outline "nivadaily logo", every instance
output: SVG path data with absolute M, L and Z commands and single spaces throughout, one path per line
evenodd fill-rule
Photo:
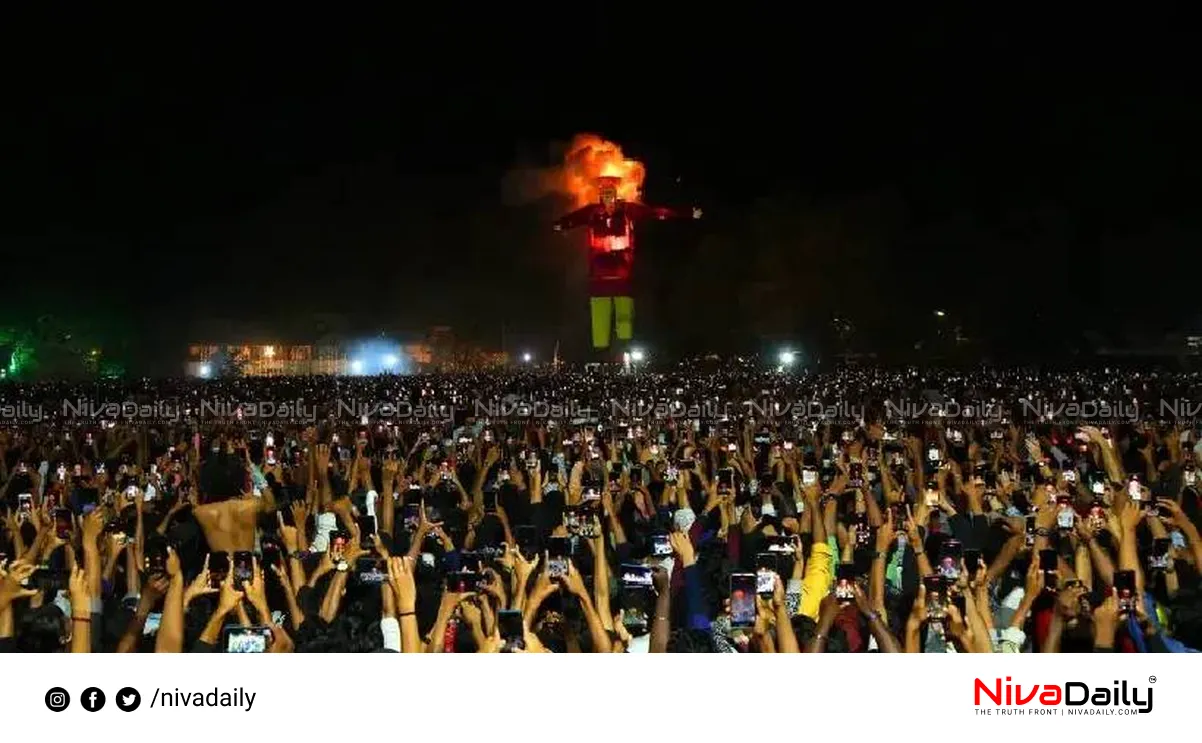
M 1026 685 L 1012 683 L 1012 678 L 1008 676 L 1004 679 L 996 678 L 990 683 L 977 678 L 974 684 L 974 703 L 980 713 L 991 713 L 990 705 L 999 707 L 1002 714 L 1028 714 L 1113 715 L 1150 713 L 1153 708 L 1153 688 L 1130 686 L 1126 680 L 1113 682 L 1113 687 L 1095 686 L 1079 681 L 1070 681 L 1059 684 L 1040 684 Z

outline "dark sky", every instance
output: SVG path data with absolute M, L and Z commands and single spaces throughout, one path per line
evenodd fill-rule
M 548 347 L 557 339 L 573 349 L 587 340 L 582 247 L 546 230 L 562 206 L 552 201 L 518 203 L 502 186 L 513 169 L 552 165 L 556 150 L 576 132 L 598 132 L 646 163 L 648 201 L 705 208 L 702 223 L 653 227 L 642 235 L 638 281 L 639 336 L 667 348 L 748 347 L 771 340 L 816 338 L 836 314 L 853 318 L 866 346 L 921 334 L 938 306 L 975 334 L 1006 340 L 1073 336 L 1082 328 L 1182 327 L 1197 320 L 1201 106 L 1189 23 L 1175 17 L 979 17 L 938 20 L 861 13 L 843 18 L 771 10 L 733 19 L 727 7 L 678 16 L 590 5 L 586 17 L 555 15 L 448 19 L 280 18 L 194 27 L 181 16 L 150 33 L 150 19 L 80 19 L 78 28 L 14 25 L 7 29 L 3 153 L 5 312 L 113 313 L 167 349 L 194 337 L 311 336 L 323 329 L 414 331 L 441 322 L 485 343 Z

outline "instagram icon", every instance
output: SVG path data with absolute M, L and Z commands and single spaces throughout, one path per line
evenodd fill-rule
M 66 690 L 60 687 L 55 687 L 46 692 L 45 698 L 45 702 L 48 709 L 54 712 L 60 712 L 66 709 L 70 703 L 70 695 Z

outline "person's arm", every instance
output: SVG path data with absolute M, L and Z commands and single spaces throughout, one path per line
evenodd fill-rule
M 12 618 L 12 604 L 15 600 L 25 598 L 32 598 L 41 594 L 36 589 L 26 588 L 22 585 L 34 574 L 37 566 L 32 563 L 21 560 L 15 560 L 7 566 L 0 564 L 0 615 L 7 613 L 11 622 Z
M 509 546 L 515 545 L 516 541 L 512 532 L 509 520 L 507 514 L 502 506 L 498 503 L 496 509 L 495 516 L 501 525 L 503 534 L 504 543 Z
M 107 541 L 108 546 L 104 553 L 101 585 L 111 590 L 118 563 L 128 547 L 125 534 L 108 534 Z
M 1167 563 L 1163 572 L 1166 594 L 1171 599 L 1176 596 L 1179 589 L 1179 584 L 1175 562 L 1177 549 L 1170 547 L 1167 557 Z M 1144 515 L 1144 521 L 1151 535 L 1154 540 L 1160 539 L 1169 540 L 1169 535 L 1162 520 L 1154 512 L 1146 511 Z
M 300 527 L 289 526 L 285 523 L 282 512 L 277 512 L 278 533 L 284 548 L 287 553 L 284 557 L 289 575 L 287 581 L 282 583 L 291 595 L 292 602 L 295 600 L 295 592 L 305 585 L 305 571 L 301 556 L 303 552 L 301 545 L 301 534 L 304 526 L 303 519 Z
M 307 537 L 306 527 L 309 511 L 309 509 L 305 502 L 299 501 L 294 501 L 291 506 L 292 520 L 293 524 L 296 529 L 297 543 L 297 550 L 303 552 L 307 552 L 310 547 Z M 297 589 L 304 583 L 303 579 L 298 581 L 294 574 L 292 580 Z
M 397 459 L 391 457 L 384 460 L 381 465 L 382 477 L 382 483 L 380 499 L 376 502 L 376 514 L 379 520 L 378 531 L 392 536 L 394 532 L 395 508 L 395 490 L 400 464 Z
M 666 653 L 671 633 L 671 602 L 670 577 L 667 571 L 661 567 L 655 567 L 653 573 L 653 583 L 656 593 L 655 609 L 650 632 L 650 653 Z
M 613 625 L 609 579 L 609 567 L 605 549 L 604 532 L 598 519 L 595 523 L 597 537 L 590 541 L 594 559 L 593 566 L 593 591 L 594 601 L 597 611 L 606 630 L 610 632 L 614 629 Z
M 816 631 L 807 649 L 807 653 L 821 653 L 825 650 L 830 631 L 841 608 L 834 596 L 830 594 L 823 598 L 820 603 Z
M 173 520 L 179 512 L 189 505 L 188 501 L 178 497 L 174 502 L 157 527 L 155 532 L 160 536 L 165 536 Z
M 963 594 L 965 601 L 965 620 L 975 652 L 984 653 L 993 653 L 993 645 L 988 627 L 982 619 L 972 591 L 965 590 Z
M 76 565 L 72 571 L 69 582 L 69 595 L 71 607 L 71 630 L 70 653 L 92 653 L 91 641 L 92 633 L 91 596 L 88 579 L 84 570 Z
M 678 565 L 684 572 L 684 589 L 686 605 L 686 628 L 707 631 L 711 628 L 712 619 L 709 615 L 703 593 L 702 577 L 696 564 L 696 554 L 689 536 L 682 532 L 672 532 L 669 537 L 674 553 L 679 561 Z
M 273 637 L 271 648 L 271 653 L 284 653 L 291 652 L 294 648 L 294 644 L 284 628 L 280 626 L 275 622 L 267 600 L 265 577 L 256 557 L 252 559 L 251 580 L 244 582 L 245 595 L 248 601 L 258 616 L 259 624 L 269 628 Z
M 438 614 L 430 634 L 429 643 L 425 652 L 440 653 L 444 652 L 446 628 L 458 605 L 463 601 L 476 594 L 470 593 L 458 593 L 444 592 L 442 598 Z
M 774 575 L 774 588 L 772 600 L 772 608 L 775 614 L 776 636 L 776 650 L 781 653 L 797 653 L 801 652 L 786 605 L 784 584 L 779 575 Z
M 88 581 L 91 596 L 98 598 L 102 596 L 102 588 L 103 567 L 100 552 L 100 540 L 104 525 L 104 513 L 98 509 L 83 517 L 81 533 L 81 540 L 84 558 L 84 566 Z
M 865 595 L 858 583 L 853 581 L 851 585 L 856 604 L 868 627 L 871 634 L 876 641 L 880 653 L 899 653 L 900 649 L 896 639 L 888 628 L 883 614 L 875 608 L 869 596 Z
M 277 564 L 270 567 L 279 581 L 282 588 L 289 616 L 289 623 L 294 631 L 298 630 L 305 620 L 305 616 L 296 598 L 296 592 L 289 577 L 286 569 Z
M 593 652 L 608 653 L 611 649 L 609 636 L 592 601 L 584 581 L 574 563 L 569 562 L 569 569 L 563 586 L 579 600 L 589 632 L 592 643 Z
M 1005 522 L 1011 525 L 1012 532 L 1011 537 L 1004 542 L 1002 547 L 986 569 L 985 580 L 991 584 L 996 583 L 1006 572 L 1010 564 L 1025 546 L 1025 525 L 1018 526 L 1011 522 Z
M 511 597 L 510 608 L 524 612 L 527 600 L 527 589 L 530 577 L 538 567 L 541 561 L 541 556 L 535 555 L 533 559 L 528 561 L 517 547 L 510 547 L 506 553 L 506 560 L 512 559 L 513 569 L 511 575 L 511 584 L 510 591 Z
M 979 652 L 979 647 L 971 627 L 961 614 L 959 608 L 952 602 L 946 607 L 947 619 L 947 636 L 955 645 L 958 652 L 971 653 Z
M 1111 483 L 1123 482 L 1126 478 L 1113 444 L 1113 437 L 1103 437 L 1099 428 L 1087 427 L 1082 429 L 1096 446 L 1102 457 L 1104 468 Z
M 125 577 L 127 596 L 136 596 L 141 594 L 142 554 L 138 544 L 135 540 L 128 543 L 124 551 L 125 557 Z
M 488 601 L 467 600 L 460 604 L 460 614 L 463 622 L 467 627 L 478 652 L 488 644 L 488 633 L 485 632 L 484 625 L 483 607 L 487 605 Z
M 240 605 L 243 599 L 243 593 L 234 588 L 234 570 L 229 570 L 221 586 L 217 607 L 211 616 L 197 642 L 194 652 L 210 652 L 216 648 L 220 640 L 222 630 L 226 617 Z
M 407 557 L 393 557 L 388 560 L 389 582 L 395 597 L 395 604 L 401 635 L 401 653 L 418 653 L 423 651 L 416 614 L 416 590 L 413 570 L 414 564 L 412 559 Z
M 534 622 L 543 602 L 558 590 L 558 586 L 550 578 L 545 567 L 539 571 L 539 573 L 524 602 L 522 610 L 524 619 L 528 626 L 534 626 Z
M 1022 629 L 1035 602 L 1044 590 L 1045 583 L 1044 574 L 1040 568 L 1038 560 L 1032 560 L 1027 571 L 1023 597 L 1018 607 L 1014 612 L 1009 627 L 1016 629 Z
M 184 580 L 178 556 L 173 548 L 169 547 L 166 565 L 169 583 L 165 595 L 159 631 L 156 636 L 155 653 L 173 652 L 182 652 L 184 635 Z
M 349 570 L 343 570 L 335 573 L 328 585 L 318 614 L 326 623 L 333 622 L 338 613 L 346 586 Z
M 166 594 L 170 582 L 168 578 L 160 575 L 152 577 L 144 587 L 135 612 L 131 618 L 122 637 L 119 641 L 116 649 L 116 653 L 125 653 L 136 652 L 141 637 L 142 637 L 147 619 L 158 600 Z
M 4 520 L 4 524 L 9 535 L 13 546 L 13 559 L 19 559 L 24 556 L 26 549 L 19 522 L 14 511 L 8 511 L 5 515 Z M 0 494 L 0 503 L 4 502 L 6 496 Z M 5 490 L 12 481 L 6 483 Z
M 885 519 L 876 533 L 875 546 L 869 579 L 869 594 L 873 610 L 882 617 L 887 617 L 885 605 L 886 577 L 886 571 L 889 552 L 893 546 L 895 537 L 892 510 L 894 509 L 890 508 L 885 511 Z
M 1138 545 L 1136 531 L 1137 526 L 1141 518 L 1141 510 L 1139 504 L 1126 498 L 1117 509 L 1118 513 L 1120 529 L 1120 537 L 1118 566 L 1120 570 L 1129 570 L 1134 572 L 1136 581 L 1136 596 L 1142 596 L 1144 591 L 1144 577 L 1138 554 Z
M 1048 629 L 1047 635 L 1044 639 L 1040 649 L 1044 653 L 1060 653 L 1060 643 L 1063 632 L 1069 620 L 1076 616 L 1079 609 L 1079 599 L 1074 591 L 1064 590 L 1057 595 Z
M 1118 604 L 1116 595 L 1112 593 L 1093 611 L 1093 628 L 1094 652 L 1114 652 L 1114 640 L 1119 621 Z
M 920 581 L 904 630 L 904 653 L 922 653 L 921 634 L 922 627 L 926 622 L 926 592 L 925 585 Z
M 1177 502 L 1169 499 L 1162 499 L 1157 502 L 1158 506 L 1170 512 L 1172 525 L 1182 532 L 1192 556 L 1195 567 L 1202 568 L 1202 536 L 1199 535 L 1199 531 Z

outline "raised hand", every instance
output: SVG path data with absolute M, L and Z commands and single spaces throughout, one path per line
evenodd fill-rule
M 282 543 L 289 554 L 291 554 L 299 550 L 299 532 L 297 527 L 292 526 L 288 526 L 285 522 L 282 512 L 277 511 L 278 531 Z M 294 514 L 296 504 L 294 502 Z
M 572 561 L 568 561 L 568 573 L 564 579 L 564 584 L 570 594 L 580 597 L 587 597 L 588 592 L 581 574 Z
M 166 572 L 171 578 L 182 577 L 182 570 L 178 554 L 172 547 L 168 547 L 165 565 Z
M 414 562 L 412 558 L 406 557 L 392 557 L 387 560 L 389 582 L 394 594 L 398 613 L 414 612 L 416 603 L 416 589 L 414 577 Z
M 251 580 L 243 582 L 243 588 L 247 599 L 262 615 L 267 609 L 266 587 L 263 573 L 257 559 L 252 556 Z M 266 616 L 260 616 L 260 621 L 266 624 L 270 617 L 269 611 Z
M 0 565 L 0 611 L 8 606 L 12 601 L 23 598 L 30 598 L 38 594 L 38 590 L 25 588 L 24 584 L 36 569 L 35 565 L 20 560 L 16 560 L 6 566 Z
M 203 568 L 193 581 L 189 584 L 185 590 L 183 598 L 183 605 L 186 607 L 196 598 L 203 595 L 211 595 L 219 591 L 211 585 L 211 577 L 209 569 L 209 554 L 206 554 Z
M 240 604 L 243 599 L 243 593 L 237 590 L 234 585 L 234 570 L 230 569 L 227 573 L 221 585 L 218 602 L 217 612 L 223 615 L 227 614 L 232 611 Z
M 517 586 L 524 587 L 527 583 L 529 577 L 538 567 L 541 559 L 541 555 L 535 555 L 532 560 L 526 560 L 518 549 L 512 549 L 508 552 L 514 555 L 514 569 L 517 580 Z
M 687 567 L 692 565 L 696 562 L 695 549 L 688 535 L 682 532 L 671 532 L 669 535 L 669 541 L 672 547 L 673 551 L 680 559 L 683 567 Z
M 77 564 L 72 570 L 69 581 L 69 597 L 73 612 L 87 613 L 90 609 L 91 603 L 91 594 L 88 581 L 84 570 Z
M 105 518 L 103 513 L 100 509 L 96 509 L 83 517 L 82 532 L 83 544 L 86 546 L 98 546 L 99 538 L 102 533 L 104 528 Z

